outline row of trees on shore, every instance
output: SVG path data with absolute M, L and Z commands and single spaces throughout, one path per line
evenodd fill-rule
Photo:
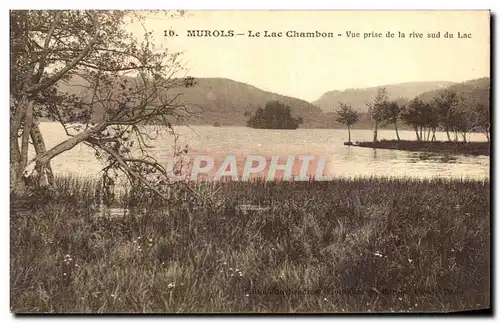
M 400 140 L 398 129 L 398 121 L 402 122 L 414 129 L 417 141 L 436 141 L 436 130 L 446 131 L 448 141 L 467 141 L 468 134 L 472 132 L 483 132 L 489 142 L 490 138 L 490 123 L 489 106 L 482 103 L 467 104 L 464 99 L 454 91 L 446 89 L 435 95 L 430 101 L 426 102 L 417 97 L 410 101 L 403 99 L 389 100 L 387 90 L 382 86 L 371 101 L 367 103 L 369 115 L 373 124 L 373 142 L 378 141 L 378 131 L 379 127 L 393 124 L 397 140 Z M 341 102 L 336 112 L 337 116 L 336 121 L 347 126 L 349 135 L 349 142 L 351 142 L 350 128 L 360 120 L 360 114 L 349 105 Z

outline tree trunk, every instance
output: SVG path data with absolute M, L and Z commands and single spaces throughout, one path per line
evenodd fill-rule
M 42 155 L 42 154 L 46 153 L 46 146 L 42 135 L 39 126 L 38 122 L 34 122 L 32 126 L 31 133 L 30 133 L 33 143 L 35 150 L 36 156 Z M 50 159 L 45 166 L 47 174 L 47 178 L 48 182 L 47 185 L 51 185 L 53 182 L 53 174 L 50 162 Z
M 373 142 L 377 142 L 378 140 L 378 122 L 375 122 L 374 126 L 373 141 Z
M 416 126 L 414 126 L 414 130 L 416 134 L 416 137 L 417 141 L 420 141 L 420 135 L 419 137 L 418 127 Z
M 400 138 L 399 133 L 398 134 L 397 122 L 394 122 L 394 125 L 397 139 L 399 142 Z
M 426 141 L 429 141 L 431 132 L 430 126 L 427 130 L 428 130 Z
M 20 152 L 18 139 L 16 134 L 16 137 L 11 137 L 10 144 L 10 193 L 16 196 L 20 196 L 24 195 L 26 188 L 23 180 L 19 173 L 19 169 L 18 167 L 20 163 Z
M 432 137 L 431 141 L 436 141 L 436 137 L 435 132 L 436 134 L 436 128 L 434 128 L 436 127 L 432 128 Z
M 19 132 L 25 117 L 26 112 L 30 103 L 26 96 L 19 101 L 11 96 L 10 105 L 10 172 L 10 193 L 16 195 L 25 195 L 26 187 L 22 177 L 22 170 L 20 166 L 22 165 L 22 159 L 21 148 L 19 145 Z M 25 139 L 23 135 L 23 141 Z
M 450 129 L 446 128 L 445 129 L 447 136 L 448 141 L 451 141 L 451 137 L 449 131 L 449 130 Z
M 348 126 L 348 142 L 350 145 L 351 141 L 351 136 L 350 127 L 348 124 L 347 128 Z
M 11 136 L 10 145 L 10 157 L 11 161 L 10 166 L 10 182 L 11 180 L 10 192 L 16 196 L 24 196 L 27 192 L 26 176 L 25 171 L 28 165 L 29 138 L 31 137 L 35 151 L 37 157 L 47 152 L 41 131 L 40 133 L 38 122 L 34 116 L 33 105 L 33 101 L 24 101 L 25 105 L 23 107 L 19 106 L 16 108 L 26 110 L 23 114 L 24 118 L 24 123 L 13 123 L 22 127 L 21 147 L 19 147 L 19 140 L 17 135 Z M 36 186 L 45 187 L 53 183 L 53 177 L 50 160 L 42 167 L 38 167 L 37 172 L 38 175 L 45 175 L 37 177 Z M 16 133 L 20 131 L 18 129 Z
M 62 153 L 71 149 L 80 143 L 90 138 L 94 134 L 100 132 L 106 128 L 107 124 L 104 122 L 84 132 L 82 132 L 64 141 L 47 151 L 43 139 L 42 135 L 39 129 L 38 124 L 34 123 L 32 129 L 31 135 L 35 146 L 36 157 L 29 162 L 25 169 L 21 171 L 21 174 L 31 181 L 35 185 L 39 187 L 45 187 L 51 184 L 53 180 L 53 176 L 50 164 L 51 159 Z
M 21 176 L 23 171 L 27 165 L 28 159 L 29 140 L 31 129 L 33 122 L 33 102 L 31 102 L 27 105 L 27 109 L 25 115 L 23 126 L 21 145 L 21 150 L 20 161 L 18 165 L 17 176 Z

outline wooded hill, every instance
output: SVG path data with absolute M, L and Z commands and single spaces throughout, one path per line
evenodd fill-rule
M 313 104 L 303 100 L 278 94 L 260 89 L 251 85 L 224 78 L 196 78 L 193 87 L 178 87 L 170 90 L 170 96 L 180 95 L 176 102 L 180 104 L 187 104 L 196 115 L 189 118 L 186 123 L 197 125 L 245 126 L 250 115 L 255 113 L 257 109 L 265 106 L 267 102 L 278 101 L 290 107 L 293 117 L 301 117 L 303 121 L 299 128 L 342 128 L 343 126 L 335 121 L 334 111 L 338 108 L 338 102 L 344 102 L 361 112 L 360 121 L 352 128 L 367 129 L 371 128 L 371 122 L 366 112 L 366 103 L 372 99 L 376 92 L 377 88 L 353 89 L 342 91 L 335 91 L 327 92 Z M 387 85 L 386 88 L 390 99 L 403 98 L 409 100 L 418 97 L 425 101 L 429 101 L 440 91 L 447 89 L 455 91 L 471 105 L 477 102 L 489 105 L 489 98 L 490 78 L 482 78 L 460 83 L 444 82 L 422 82 Z M 79 95 L 82 90 L 83 79 L 75 78 L 66 84 L 60 84 L 59 89 L 66 92 Z M 102 118 L 102 111 L 94 111 L 94 119 Z

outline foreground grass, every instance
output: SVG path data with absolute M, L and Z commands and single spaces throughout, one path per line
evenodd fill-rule
M 489 181 L 470 181 L 381 179 L 380 178 L 311 183 L 237 182 L 220 184 L 215 203 L 201 205 L 188 199 L 170 206 L 151 203 L 140 206 L 127 216 L 97 217 L 92 206 L 94 193 L 93 182 L 77 179 L 59 179 L 57 190 L 42 203 L 33 202 L 29 207 L 13 207 L 11 213 L 11 309 L 15 312 L 285 312 L 452 311 L 490 307 L 489 271 L 490 247 Z M 236 204 L 258 205 L 263 208 L 239 209 Z
M 452 142 L 430 141 L 419 141 L 397 140 L 382 140 L 375 142 L 359 142 L 355 144 L 355 146 L 371 148 L 400 150 L 445 153 L 490 156 L 490 146 L 489 142 Z

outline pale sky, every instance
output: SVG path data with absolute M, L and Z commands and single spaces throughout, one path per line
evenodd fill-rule
M 458 82 L 490 75 L 490 32 L 489 11 L 260 11 L 191 11 L 181 18 L 162 18 L 148 19 L 144 25 L 155 35 L 157 47 L 185 53 L 181 57 L 189 69 L 188 75 L 196 77 L 223 77 L 250 84 L 261 89 L 310 101 L 316 100 L 327 91 L 366 87 L 405 82 L 428 81 L 453 81 Z M 247 36 L 249 30 L 262 33 L 266 30 L 285 33 L 291 30 L 302 32 L 334 32 L 335 38 L 251 38 Z M 187 30 L 233 30 L 246 36 L 211 38 L 187 37 Z M 382 32 L 384 39 L 363 39 L 364 32 Z M 130 31 L 139 35 L 143 34 L 143 28 L 137 24 L 130 26 Z M 174 29 L 178 37 L 164 37 L 164 29 Z M 423 33 L 423 39 L 409 39 L 410 32 Z M 441 39 L 427 39 L 428 32 L 441 33 Z M 347 38 L 346 31 L 361 33 L 361 38 Z M 471 34 L 471 39 L 457 39 L 458 32 Z M 395 33 L 395 38 L 389 39 L 384 37 L 389 30 Z M 444 38 L 445 31 L 454 34 L 453 40 Z M 407 38 L 398 38 L 398 31 L 404 32 Z

